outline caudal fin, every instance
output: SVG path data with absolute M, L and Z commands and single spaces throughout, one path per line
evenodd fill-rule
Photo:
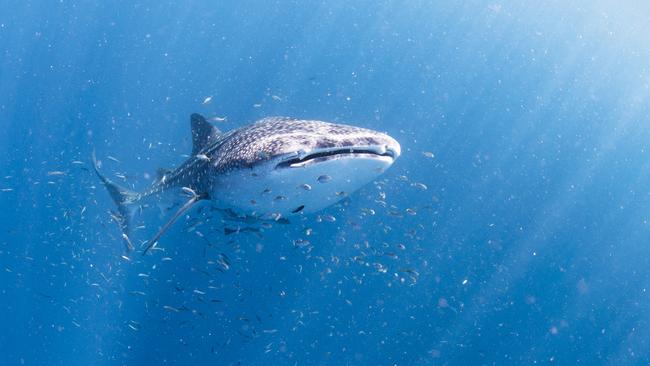
M 108 191 L 111 197 L 117 206 L 120 217 L 119 216 L 120 222 L 119 223 L 124 237 L 125 237 L 128 242 L 128 236 L 130 233 L 130 218 L 134 211 L 134 204 L 138 201 L 139 197 L 138 193 L 125 188 L 118 185 L 102 174 L 99 170 L 98 162 L 97 161 L 95 152 L 93 149 L 92 156 L 93 167 L 95 172 L 102 182 Z

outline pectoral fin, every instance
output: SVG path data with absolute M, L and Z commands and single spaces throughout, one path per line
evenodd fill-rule
M 207 197 L 208 196 L 195 194 L 181 207 L 178 210 L 165 224 L 152 239 L 148 241 L 148 244 L 143 253 L 144 256 L 148 251 L 155 246 L 160 238 L 184 212 L 191 208 L 194 204 Z

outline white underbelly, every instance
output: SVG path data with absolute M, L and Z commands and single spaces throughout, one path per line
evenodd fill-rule
M 234 171 L 216 178 L 212 195 L 213 199 L 237 210 L 261 216 L 279 214 L 286 216 L 293 213 L 303 212 L 307 213 L 318 211 L 339 201 L 373 180 L 391 165 L 391 160 L 374 157 L 370 158 L 355 157 L 351 158 L 342 157 L 301 167 L 277 169 L 261 167 L 257 169 L 245 169 Z

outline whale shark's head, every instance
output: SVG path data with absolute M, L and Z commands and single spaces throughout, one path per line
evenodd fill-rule
M 215 170 L 212 197 L 235 208 L 257 214 L 284 214 L 317 211 L 342 199 L 382 174 L 399 156 L 401 151 L 399 143 L 387 134 L 368 129 L 319 121 L 274 117 L 264 119 L 252 125 L 229 132 L 220 145 L 209 156 Z

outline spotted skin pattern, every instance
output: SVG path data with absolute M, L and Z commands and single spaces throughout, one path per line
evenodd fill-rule
M 282 156 L 302 151 L 308 152 L 315 149 L 340 148 L 355 146 L 371 146 L 385 144 L 387 136 L 379 132 L 357 127 L 314 120 L 302 120 L 283 117 L 268 117 L 247 126 L 227 132 L 210 141 L 197 155 L 189 159 L 148 190 L 138 195 L 137 199 L 161 193 L 172 187 L 189 187 L 198 192 L 210 192 L 212 179 L 214 175 L 225 174 L 236 169 L 251 169 L 257 164 Z

